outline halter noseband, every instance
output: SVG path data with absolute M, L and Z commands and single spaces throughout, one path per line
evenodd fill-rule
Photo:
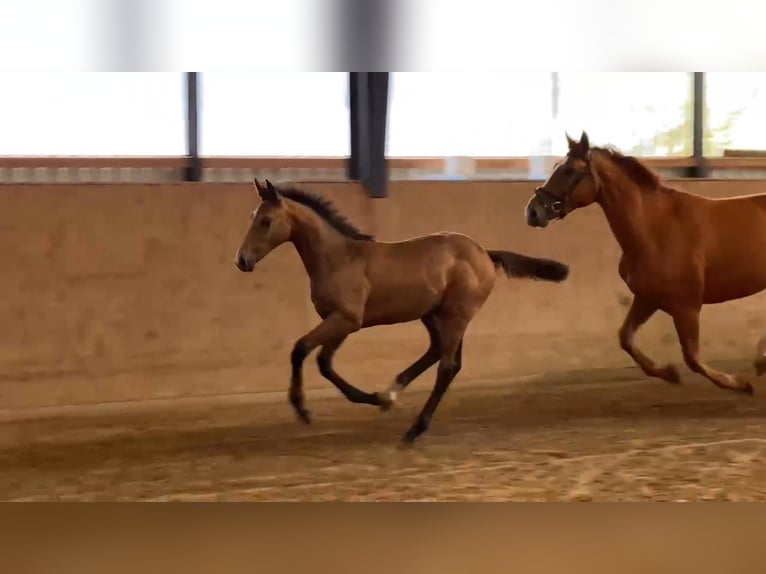
M 535 189 L 534 193 L 538 201 L 546 212 L 561 216 L 566 197 L 555 195 L 542 186 Z M 591 152 L 589 149 L 586 160 L 587 169 L 581 171 L 577 170 L 571 177 L 566 188 L 565 195 L 571 192 L 582 180 L 589 172 L 594 179 L 594 184 L 596 188 L 596 193 L 599 193 L 601 186 L 600 180 L 593 170 L 591 160 Z

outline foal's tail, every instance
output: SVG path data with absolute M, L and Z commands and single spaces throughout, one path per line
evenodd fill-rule
M 508 277 L 537 279 L 554 282 L 561 282 L 568 278 L 569 270 L 568 266 L 555 260 L 532 257 L 512 252 L 504 251 L 496 251 L 490 250 L 488 253 L 490 258 L 496 267 L 501 267 Z

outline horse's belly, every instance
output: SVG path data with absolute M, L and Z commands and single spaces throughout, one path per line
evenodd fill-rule
M 363 327 L 369 327 L 377 325 L 388 325 L 413 321 L 418 320 L 430 311 L 430 307 L 426 305 L 416 305 L 411 303 L 409 304 L 403 304 L 391 305 L 384 308 L 368 307 L 365 311 L 363 322 Z
M 392 324 L 413 321 L 419 319 L 433 309 L 439 302 L 438 293 L 430 290 L 412 289 L 408 291 L 390 290 L 382 290 L 378 293 L 372 293 L 365 308 L 363 323 L 365 327 L 376 325 Z
M 717 272 L 708 272 L 705 278 L 704 303 L 709 304 L 744 298 L 758 293 L 766 288 L 766 269 L 762 269 L 752 265 L 731 265 Z
M 754 295 L 766 289 L 766 276 L 760 277 L 745 277 L 740 281 L 714 281 L 706 285 L 703 302 L 706 304 L 714 304 L 747 297 Z

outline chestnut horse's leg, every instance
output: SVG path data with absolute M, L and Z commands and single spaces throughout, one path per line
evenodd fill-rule
M 317 362 L 320 373 L 323 377 L 331 382 L 350 402 L 363 404 L 380 405 L 380 401 L 377 395 L 373 393 L 367 393 L 357 388 L 346 381 L 333 369 L 332 362 L 332 358 L 347 337 L 344 335 L 323 345 L 317 358 Z
M 304 404 L 302 366 L 305 359 L 315 348 L 339 339 L 343 339 L 360 328 L 361 320 L 355 321 L 347 315 L 339 313 L 333 313 L 307 334 L 296 342 L 291 354 L 292 372 L 289 393 L 289 399 L 299 419 L 308 424 L 310 423 L 310 414 Z
M 635 297 L 624 321 L 618 333 L 620 344 L 623 350 L 627 352 L 639 366 L 647 376 L 657 377 L 671 383 L 680 383 L 680 372 L 674 365 L 670 364 L 659 366 L 635 346 L 634 337 L 638 329 L 651 318 L 657 310 L 657 307 L 648 303 L 639 297 Z
M 451 383 L 462 367 L 462 360 L 463 336 L 466 326 L 465 322 L 450 321 L 450 322 L 437 321 L 437 328 L 442 346 L 440 359 L 438 367 L 436 383 L 426 403 L 413 424 L 403 437 L 403 443 L 410 446 L 421 434 L 427 430 L 436 409 Z
M 395 401 L 398 394 L 402 391 L 414 380 L 439 360 L 441 350 L 438 333 L 435 327 L 433 315 L 428 315 L 422 318 L 422 322 L 428 331 L 430 339 L 429 347 L 423 355 L 408 367 L 396 376 L 394 381 L 387 390 L 378 394 L 381 410 L 389 410 Z
M 704 376 L 721 388 L 749 394 L 753 394 L 753 387 L 745 377 L 731 375 L 717 370 L 703 363 L 699 354 L 699 307 L 690 309 L 680 309 L 672 314 L 675 326 L 687 365 L 695 372 Z

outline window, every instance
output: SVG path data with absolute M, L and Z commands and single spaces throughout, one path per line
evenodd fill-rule
M 564 130 L 577 140 L 583 130 L 587 132 L 593 145 L 614 145 L 625 153 L 646 156 L 691 156 L 693 127 L 693 76 L 687 72 L 592 72 L 560 72 L 560 110 L 554 147 L 557 154 L 565 154 L 567 147 Z
M 183 73 L 85 73 L 63 72 L 1 72 L 0 80 L 0 155 L 84 155 L 99 156 L 122 155 L 185 155 L 185 93 Z
M 93 61 L 102 56 L 96 49 L 105 47 L 98 45 L 99 22 L 97 9 L 102 0 L 71 0 L 61 1 L 39 0 L 4 0 L 0 5 L 0 20 L 4 23 L 3 32 L 0 36 L 0 61 L 4 70 L 59 69 L 73 65 L 81 67 L 92 65 Z
M 350 155 L 348 92 L 348 72 L 205 72 L 200 75 L 201 138 L 200 154 L 211 156 L 325 156 L 344 157 Z
M 525 156 L 545 152 L 551 133 L 551 72 L 475 72 L 396 72 L 391 74 L 390 99 L 390 112 L 387 147 L 387 154 L 394 157 L 441 156 Z
M 766 140 L 763 129 L 766 124 L 766 73 L 750 72 L 705 72 L 706 87 L 705 100 L 706 105 L 705 120 L 704 154 L 710 156 L 720 156 L 728 149 L 751 150 L 766 150 Z

